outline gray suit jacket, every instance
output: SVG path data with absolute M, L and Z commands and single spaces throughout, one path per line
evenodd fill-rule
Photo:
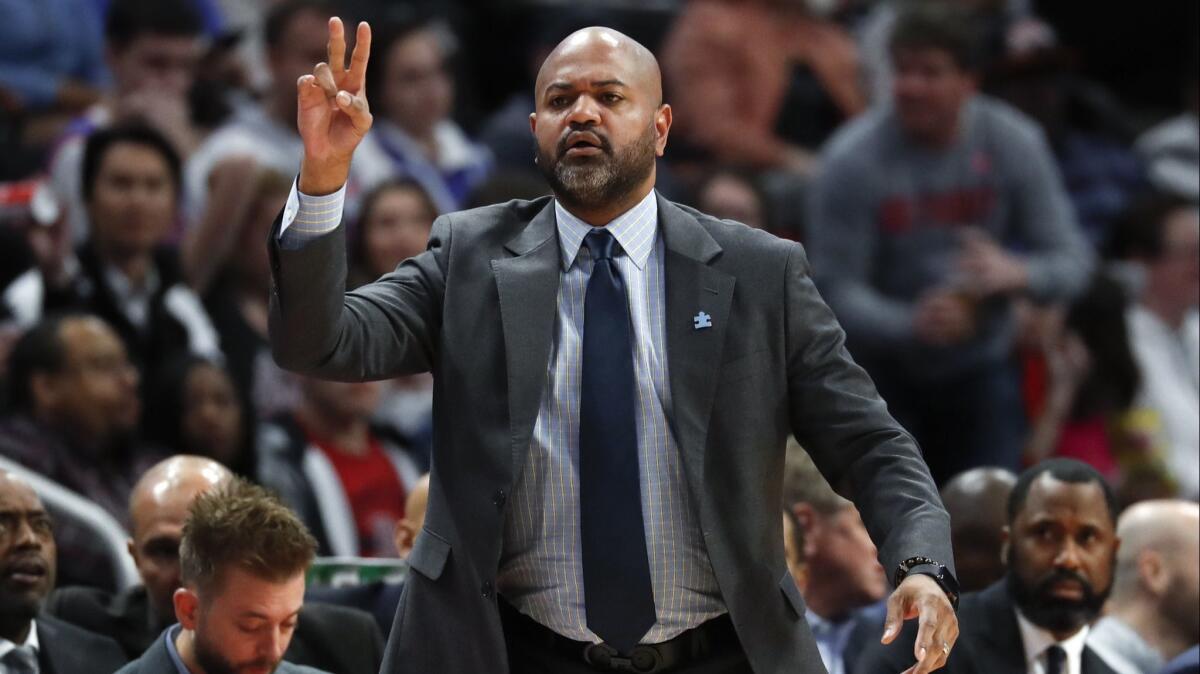
M 858 505 L 886 568 L 918 554 L 951 563 L 948 519 L 914 441 L 888 414 L 869 379 L 844 350 L 844 333 L 815 289 L 802 246 L 735 223 L 718 220 L 659 198 L 659 224 L 665 247 L 667 349 L 673 405 L 668 411 L 711 563 L 738 634 L 756 672 L 824 672 L 804 617 L 804 604 L 785 567 L 780 529 L 781 479 L 786 436 L 793 431 L 831 483 L 843 486 Z M 290 251 L 281 249 L 272 233 L 271 347 L 281 366 L 319 377 L 344 380 L 378 379 L 427 370 L 434 372 L 435 445 L 427 518 L 409 559 L 412 570 L 397 612 L 383 672 L 505 672 L 507 659 L 494 589 L 507 497 L 522 469 L 548 368 L 561 267 L 553 203 L 547 199 L 518 201 L 442 216 L 434 224 L 428 249 L 374 284 L 344 294 L 345 244 L 341 229 Z M 695 331 L 692 318 L 701 310 L 711 316 L 711 328 Z

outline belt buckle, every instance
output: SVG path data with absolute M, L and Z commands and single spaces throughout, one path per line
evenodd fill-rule
M 589 665 L 614 671 L 633 672 L 637 674 L 651 674 L 660 671 L 663 663 L 661 654 L 653 646 L 639 645 L 635 647 L 628 657 L 623 656 L 613 647 L 605 643 L 590 644 L 584 651 L 584 660 Z

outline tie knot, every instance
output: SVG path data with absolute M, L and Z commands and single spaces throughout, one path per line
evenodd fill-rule
M 589 250 L 594 261 L 605 260 L 611 260 L 614 255 L 616 243 L 615 238 L 606 229 L 600 228 L 594 228 L 585 236 L 584 243 Z
M 37 674 L 38 670 L 37 657 L 33 647 L 29 645 L 22 645 L 11 650 L 0 662 L 7 666 L 9 671 L 19 674 Z
M 1066 652 L 1059 644 L 1055 644 L 1048 647 L 1045 652 L 1046 656 L 1046 668 L 1047 674 L 1063 674 L 1066 670 L 1065 665 L 1067 658 Z

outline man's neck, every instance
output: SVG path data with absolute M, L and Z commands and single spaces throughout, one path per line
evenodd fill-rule
M 1158 652 L 1165 661 L 1169 661 L 1192 645 L 1190 639 L 1185 635 L 1180 635 L 1178 628 L 1157 609 L 1142 602 L 1131 601 L 1114 606 L 1108 615 L 1122 622 L 1140 636 L 1148 646 Z
M 186 629 L 180 629 L 179 634 L 175 637 L 174 641 L 176 649 L 184 665 L 191 674 L 206 674 L 197 661 L 195 655 L 195 645 L 194 632 Z
M 1183 324 L 1188 312 L 1188 307 L 1174 305 L 1167 300 L 1163 299 L 1163 293 L 1159 293 L 1153 287 L 1148 287 L 1143 293 L 1141 300 L 1141 305 L 1173 330 L 1179 330 Z
M 572 215 L 590 225 L 597 227 L 605 226 L 641 202 L 653 189 L 655 182 L 653 170 L 648 180 L 634 190 L 630 190 L 626 196 L 617 199 L 610 203 L 591 208 L 582 207 L 567 200 L 563 200 L 559 195 L 555 195 L 556 200 Z
M 132 288 L 141 289 L 144 285 L 154 263 L 152 251 L 124 254 L 117 254 L 111 251 L 106 251 L 102 249 L 101 254 L 104 263 L 121 273 L 129 282 Z
M 28 638 L 33 625 L 33 620 L 18 616 L 0 616 L 0 637 L 9 641 L 17 645 L 23 645 Z

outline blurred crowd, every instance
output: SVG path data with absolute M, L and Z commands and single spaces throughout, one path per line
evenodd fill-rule
M 1200 498 L 1200 76 L 1194 23 L 1173 67 L 1154 75 L 1170 90 L 1149 98 L 1097 76 L 1087 50 L 1065 39 L 1088 20 L 1023 0 L 677 0 L 634 11 L 622 4 L 492 3 L 346 0 L 0 0 L 0 459 L 90 503 L 128 534 L 144 587 L 135 597 L 80 594 L 73 601 L 136 603 L 153 628 L 121 643 L 136 658 L 160 628 L 178 575 L 154 578 L 154 555 L 177 556 L 179 528 L 194 489 L 169 509 L 146 484 L 218 483 L 233 474 L 273 489 L 313 534 L 318 556 L 396 557 L 412 546 L 433 444 L 431 376 L 350 385 L 304 378 L 278 368 L 266 347 L 271 264 L 264 242 L 297 174 L 302 148 L 296 128 L 296 79 L 326 57 L 327 18 L 370 19 L 375 34 L 367 87 L 375 124 L 355 156 L 347 196 L 349 290 L 372 281 L 423 250 L 434 219 L 449 211 L 550 193 L 534 164 L 529 122 L 533 76 L 553 45 L 575 28 L 599 23 L 626 30 L 656 50 L 675 118 L 657 189 L 670 199 L 805 243 L 818 287 L 845 328 L 851 353 L 874 379 L 894 416 L 917 437 L 954 520 L 956 556 L 963 589 L 981 590 L 1005 578 L 999 533 L 1017 519 L 1009 500 L 1016 474 L 1070 458 L 1096 473 L 1112 531 L 1141 522 Z M 854 626 L 883 624 L 878 602 L 889 586 L 857 514 L 808 466 L 789 475 L 784 519 L 794 571 L 831 673 L 859 672 L 841 654 L 871 657 Z M 1182 634 L 1167 647 L 1151 639 L 1155 668 L 1200 640 L 1194 614 L 1175 606 L 1133 609 L 1141 552 L 1175 536 L 1170 529 L 1118 554 L 1108 614 L 1144 635 Z M 54 502 L 59 585 L 116 591 L 120 575 L 89 526 Z M 376 586 L 344 601 L 376 613 L 385 634 L 398 592 Z M 164 550 L 143 549 L 152 512 L 172 514 Z M 162 467 L 173 455 L 190 455 L 183 477 Z M 1091 477 L 1060 469 L 1057 479 L 1086 484 Z

